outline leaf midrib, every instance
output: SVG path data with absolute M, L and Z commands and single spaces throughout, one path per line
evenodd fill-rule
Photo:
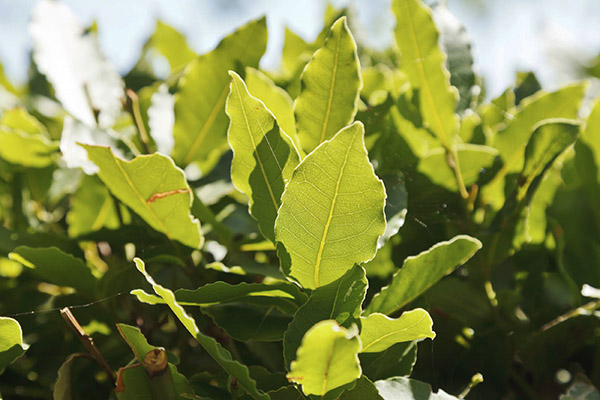
M 252 132 L 244 104 L 241 95 L 238 84 L 234 79 L 233 83 L 236 87 L 236 91 L 238 98 L 240 102 L 242 112 L 245 121 L 248 134 L 252 143 L 253 151 L 256 157 L 258 163 L 260 167 L 262 175 L 269 192 L 270 197 L 273 203 L 275 209 L 276 211 L 279 207 L 275 198 L 270 182 L 267 178 L 266 172 L 260 155 L 257 150 L 257 148 Z M 272 152 L 274 158 L 277 161 L 276 155 Z
M 419 324 L 425 317 L 423 314 L 419 320 L 412 324 L 402 329 L 396 330 L 381 336 L 371 342 L 366 346 L 362 348 L 361 352 L 364 352 L 365 350 L 389 336 L 405 331 Z
M 209 116 L 209 117 L 203 126 L 201 131 L 198 136 L 194 140 L 190 149 L 183 160 L 183 164 L 186 165 L 190 163 L 195 155 L 199 147 L 202 143 L 217 117 L 220 110 L 222 110 L 229 90 L 228 89 L 229 85 L 225 84 L 218 100 L 213 107 Z M 243 65 L 245 65 L 249 46 L 254 36 L 254 32 L 253 32 L 243 48 L 244 50 L 239 59 Z M 212 51 L 217 51 L 218 47 Z
M 319 143 L 321 143 L 325 140 L 325 136 L 327 129 L 329 121 L 334 91 L 337 74 L 339 56 L 341 41 L 342 33 L 340 30 L 337 40 L 336 45 L 335 58 L 332 76 L 327 107 L 324 121 L 320 138 Z M 341 29 L 343 30 L 343 26 Z
M 404 1 L 398 1 L 405 4 L 408 18 L 410 35 L 414 50 L 417 56 L 415 61 L 421 80 L 422 86 L 425 90 L 426 97 L 432 110 L 442 143 L 447 149 L 449 145 L 447 138 L 447 135 L 440 118 L 439 113 L 432 95 L 423 66 L 423 59 L 416 35 L 414 23 L 410 5 Z
M 319 287 L 319 280 L 320 266 L 322 259 L 322 255 L 324 248 L 327 236 L 333 215 L 337 199 L 339 192 L 339 188 L 342 177 L 344 173 L 344 170 L 347 164 L 349 154 L 352 148 L 353 144 L 356 139 L 356 135 L 353 135 L 352 139 L 347 149 L 344 160 L 339 173 L 334 194 L 332 198 L 331 205 L 327 221 L 326 221 L 315 264 L 314 279 L 314 283 L 315 287 Z

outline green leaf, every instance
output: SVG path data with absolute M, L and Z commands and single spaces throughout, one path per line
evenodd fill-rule
M 524 164 L 519 181 L 520 188 L 518 197 L 522 199 L 535 181 L 536 185 L 533 188 L 534 191 L 546 172 L 551 166 L 555 159 L 569 146 L 575 142 L 579 134 L 579 123 L 574 121 L 553 119 L 545 121 L 534 130 L 526 147 Z
M 72 377 L 72 373 L 75 362 L 78 358 L 82 358 L 87 356 L 87 354 L 79 353 L 73 353 L 75 354 L 70 354 L 58 370 L 57 379 L 54 385 L 53 392 L 53 399 L 58 400 L 73 400 Z
M 415 309 L 403 313 L 399 318 L 393 319 L 379 313 L 373 313 L 366 317 L 361 317 L 361 331 L 360 336 L 362 344 L 361 353 L 379 352 L 383 351 L 397 343 L 410 341 L 427 338 L 433 339 L 436 336 L 432 329 L 433 322 L 428 312 L 422 309 Z
M 0 375 L 6 367 L 22 355 L 27 350 L 28 346 L 23 341 L 21 328 L 18 322 L 12 318 L 4 317 L 0 317 Z
M 439 280 L 470 259 L 482 246 L 481 241 L 466 235 L 459 235 L 450 240 L 438 243 L 427 250 L 415 256 L 409 257 L 404 261 L 403 267 L 394 274 L 389 285 L 383 288 L 380 293 L 376 294 L 365 311 L 366 315 L 377 312 L 388 315 L 395 312 L 420 295 Z
M 458 131 L 458 118 L 455 112 L 458 95 L 457 90 L 450 85 L 450 75 L 445 66 L 446 57 L 440 48 L 438 31 L 433 21 L 431 11 L 419 0 L 393 0 L 392 8 L 397 20 L 395 31 L 395 39 L 401 54 L 402 68 L 408 78 L 413 89 L 419 89 L 420 107 L 424 122 L 439 139 L 445 148 L 450 148 L 453 144 Z
M 79 259 L 62 251 L 55 247 L 41 248 L 35 248 L 24 246 L 19 246 L 9 254 L 9 258 L 18 262 L 31 269 L 33 274 L 45 281 L 60 286 L 71 287 L 75 289 L 82 295 L 88 297 L 93 297 L 96 283 L 96 279 L 89 268 Z
M 200 332 L 193 318 L 186 313 L 182 306 L 177 303 L 173 292 L 156 283 L 150 275 L 146 272 L 144 262 L 136 257 L 134 261 L 137 269 L 144 275 L 146 279 L 152 286 L 156 294 L 160 296 L 166 303 L 188 331 L 214 360 L 229 374 L 236 379 L 238 384 L 247 391 L 250 396 L 257 400 L 269 400 L 269 396 L 258 390 L 256 386 L 256 382 L 250 378 L 249 372 L 247 367 L 232 359 L 230 352 L 217 343 L 215 339 Z
M 190 48 L 184 35 L 179 32 L 169 25 L 157 19 L 155 30 L 143 46 L 142 51 L 142 59 L 148 56 L 148 52 L 155 52 L 163 56 L 168 62 L 172 72 L 179 70 L 191 61 L 198 55 Z M 142 61 L 140 60 L 138 64 Z
M 274 226 L 286 182 L 290 179 L 295 168 L 299 162 L 299 156 L 290 139 L 279 128 L 273 115 L 260 100 L 250 96 L 243 80 L 235 72 L 229 71 L 232 78 L 230 93 L 226 105 L 226 111 L 231 121 L 228 132 L 228 140 L 233 151 L 233 159 L 231 169 L 231 179 L 235 186 L 249 198 L 249 206 L 251 215 L 258 221 L 261 232 L 268 240 L 275 241 Z
M 342 130 L 332 139 L 324 143 L 306 157 L 296 169 L 282 197 L 282 202 L 276 222 L 275 232 L 276 240 L 282 243 L 291 258 L 291 268 L 289 275 L 306 288 L 316 288 L 336 280 L 355 264 L 370 260 L 375 255 L 378 237 L 385 232 L 384 206 L 385 202 L 385 192 L 382 182 L 375 176 L 364 146 L 364 131 L 362 123 L 358 122 Z
M 448 394 L 441 389 L 434 393 L 433 392 L 430 385 L 419 381 L 401 377 L 396 377 L 386 380 L 380 380 L 375 382 L 375 386 L 377 387 L 380 396 L 385 400 L 458 400 L 458 398 Z
M 54 164 L 57 157 L 58 144 L 52 142 L 41 135 L 34 135 L 19 131 L 12 131 L 6 127 L 0 126 L 0 157 L 13 164 L 21 165 L 25 167 L 38 168 L 43 168 Z
M 383 400 L 373 382 L 363 375 L 356 382 L 356 384 L 352 390 L 349 390 L 343 393 L 339 399 L 340 400 Z
M 347 26 L 346 18 L 342 17 L 334 23 L 329 34 L 322 47 L 315 52 L 311 60 L 306 66 L 301 77 L 302 90 L 296 100 L 294 108 L 297 131 L 303 150 L 308 154 L 322 142 L 331 138 L 342 128 L 352 121 L 356 113 L 359 94 L 362 84 L 356 44 Z
M 497 150 L 488 146 L 469 144 L 456 145 L 458 155 L 460 160 L 460 169 L 465 185 L 469 186 L 476 183 L 482 170 L 491 167 L 498 154 Z M 434 185 L 443 187 L 451 191 L 457 191 L 458 189 L 454 175 L 448 164 L 446 152 L 440 147 L 429 152 L 427 156 L 419 161 L 417 170 L 428 177 Z
M 293 74 L 302 63 L 308 61 L 309 55 L 313 50 L 311 45 L 287 27 L 285 27 L 284 40 L 282 52 L 281 65 L 283 71 L 289 75 Z M 303 56 L 307 56 L 305 60 L 303 60 Z
M 287 366 L 294 358 L 303 336 L 313 325 L 322 320 L 335 319 L 338 324 L 347 327 L 360 320 L 361 305 L 365 297 L 368 284 L 363 267 L 356 265 L 334 282 L 316 289 L 305 304 L 298 309 L 283 338 L 284 356 Z
M 378 353 L 360 353 L 359 357 L 363 374 L 373 381 L 381 379 L 385 379 L 396 376 L 410 376 L 417 359 L 417 341 L 412 342 L 405 342 L 396 344 L 382 352 Z
M 476 87 L 476 77 L 473 68 L 474 61 L 471 49 L 471 44 L 470 39 L 463 24 L 454 16 L 444 3 L 438 3 L 432 8 L 434 20 L 440 31 L 442 47 L 447 55 L 447 65 L 450 75 L 450 83 L 459 90 L 459 99 L 456 110 L 459 112 L 469 108 L 473 99 L 479 93 L 474 91 Z
M 286 282 L 278 282 L 273 284 L 243 283 L 233 285 L 220 281 L 192 290 L 180 289 L 174 292 L 179 304 L 184 305 L 198 306 L 214 320 L 216 324 L 237 340 L 257 340 L 268 341 L 281 340 L 293 314 L 306 302 L 307 297 L 296 285 Z M 136 290 L 131 293 L 136 295 L 140 301 L 152 304 L 163 303 L 160 299 L 140 290 Z
M 154 229 L 164 234 L 171 240 L 176 240 L 183 244 L 193 248 L 201 248 L 203 241 L 199 221 L 193 219 L 190 213 L 192 194 L 182 171 L 176 167 L 170 158 L 159 154 L 137 156 L 133 161 L 124 161 L 116 157 L 110 148 L 97 146 L 82 145 L 87 150 L 89 159 L 95 163 L 100 169 L 98 175 L 114 196 L 139 215 Z
M 298 350 L 296 360 L 292 362 L 290 371 L 287 375 L 288 380 L 300 384 L 305 395 L 323 395 L 329 391 L 349 383 L 359 378 L 361 374 L 361 370 L 358 358 L 358 353 L 360 349 L 360 341 L 356 334 L 356 328 L 349 330 L 339 326 L 334 320 L 326 320 L 316 324 L 304 335 L 301 345 Z
M 193 389 L 185 377 L 177 371 L 176 367 L 172 364 L 168 362 L 168 368 L 164 373 L 155 377 L 150 377 L 146 370 L 142 365 L 136 364 L 122 368 L 118 372 L 117 386 L 115 389 L 116 396 L 118 400 L 136 400 L 143 399 L 179 400 L 194 399 L 194 393 Z
M 267 33 L 265 17 L 250 22 L 222 40 L 214 50 L 197 58 L 187 66 L 179 83 L 179 89 L 175 96 L 175 124 L 173 128 L 175 143 L 172 155 L 177 164 L 184 167 L 193 162 L 198 162 L 203 172 L 207 172 L 227 148 L 226 130 L 228 122 L 224 108 L 229 88 L 230 78 L 227 71 L 232 70 L 242 74 L 245 66 L 257 67 L 259 61 L 266 49 Z
M 103 228 L 112 229 L 116 229 L 121 226 L 117 212 L 117 207 L 120 207 L 120 211 L 124 220 L 129 220 L 129 214 L 125 208 L 116 203 L 106 187 L 98 177 L 90 175 L 85 175 L 77 192 L 71 197 L 71 207 L 67 214 L 68 232 L 70 237 L 77 237 L 89 233 L 97 231 Z
M 147 353 L 157 348 L 149 344 L 145 336 L 141 332 L 139 328 L 124 324 L 118 322 L 117 327 L 119 332 L 124 339 L 132 350 L 138 362 L 142 364 L 144 363 L 144 358 Z
M 542 93 L 526 99 L 520 104 L 519 109 L 510 123 L 505 129 L 497 133 L 495 137 L 494 145 L 499 151 L 504 164 L 502 169 L 498 174 L 520 171 L 523 167 L 524 161 L 524 151 L 535 126 L 543 120 L 553 118 L 576 119 L 586 86 L 585 84 L 580 83 L 567 86 L 555 92 L 549 93 Z
M 293 108 L 293 101 L 287 92 L 276 85 L 272 80 L 259 70 L 247 66 L 245 80 L 250 95 L 262 101 L 265 105 L 273 114 L 280 128 L 291 138 L 296 141 L 296 129 Z

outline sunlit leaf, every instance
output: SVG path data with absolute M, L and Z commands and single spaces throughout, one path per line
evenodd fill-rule
M 198 162 L 205 173 L 215 163 L 227 147 L 226 133 L 228 121 L 225 111 L 225 103 L 229 90 L 230 78 L 227 71 L 232 70 L 242 74 L 245 66 L 257 67 L 259 61 L 266 49 L 267 34 L 265 18 L 263 18 L 249 23 L 223 39 L 214 50 L 197 58 L 186 67 L 179 83 L 179 89 L 175 96 L 175 124 L 173 128 L 175 143 L 172 155 L 177 164 L 184 167 L 193 162 Z
M 288 274 L 307 288 L 316 288 L 336 280 L 355 264 L 372 259 L 375 254 L 378 238 L 385 230 L 384 212 L 385 194 L 382 182 L 374 175 L 373 168 L 369 162 L 363 140 L 364 132 L 362 123 L 356 123 L 340 131 L 333 139 L 325 142 L 305 158 L 297 168 L 282 197 L 282 202 L 276 222 L 276 239 L 284 245 L 291 258 L 291 270 Z
M 28 345 L 23 342 L 22 331 L 20 325 L 16 320 L 6 317 L 0 317 L 0 374 L 4 371 L 6 367 L 22 355 L 27 350 Z
M 471 258 L 482 246 L 480 240 L 464 235 L 459 235 L 449 241 L 438 243 L 427 250 L 415 256 L 406 258 L 401 269 L 394 274 L 389 285 L 383 288 L 380 293 L 376 294 L 365 311 L 366 315 L 377 312 L 388 315 L 398 310 L 424 292 L 435 283 Z
M 292 362 L 290 372 L 286 375 L 290 381 L 300 384 L 304 393 L 308 395 L 312 394 L 323 395 L 329 391 L 351 382 L 360 377 L 361 371 L 358 356 L 361 344 L 359 339 L 356 335 L 356 328 L 349 330 L 339 326 L 334 320 L 326 320 L 315 325 L 304 335 L 301 345 L 298 350 L 296 360 Z
M 231 178 L 236 187 L 248 196 L 250 202 L 249 206 L 251 215 L 258 221 L 261 231 L 266 238 L 275 241 L 274 224 L 281 201 L 281 197 L 286 185 L 299 161 L 299 156 L 289 137 L 281 131 L 274 117 L 261 101 L 250 95 L 243 80 L 234 72 L 230 72 L 232 79 L 230 93 L 227 100 L 226 111 L 231 121 L 228 132 L 228 140 L 234 153 L 231 170 Z
M 420 107 L 424 121 L 440 140 L 444 147 L 450 148 L 454 141 L 458 130 L 458 119 L 455 113 L 458 95 L 457 90 L 450 85 L 450 75 L 445 66 L 446 57 L 440 48 L 438 31 L 432 19 L 431 10 L 424 5 L 420 0 L 394 0 L 392 8 L 397 20 L 395 31 L 395 37 L 402 59 L 402 68 L 408 77 L 412 87 L 419 90 Z
M 311 60 L 304 69 L 301 79 L 302 88 L 294 106 L 298 134 L 303 150 L 309 153 L 322 142 L 331 138 L 342 128 L 351 122 L 357 110 L 357 102 L 361 85 L 360 69 L 355 42 L 347 26 L 346 18 L 342 17 L 335 22 L 331 28 L 331 32 L 320 49 L 316 51 Z
M 359 266 L 355 265 L 351 270 L 335 281 L 316 289 L 305 304 L 299 308 L 289 326 L 283 339 L 285 365 L 289 365 L 294 358 L 303 336 L 313 325 L 322 320 L 335 319 L 339 325 L 347 327 L 354 323 L 358 322 L 361 310 L 361 305 L 364 299 L 368 283 L 363 269 Z
M 98 175 L 111 192 L 111 193 L 145 220 L 151 227 L 164 234 L 171 240 L 176 240 L 192 248 L 199 248 L 203 242 L 203 237 L 200 231 L 200 223 L 189 214 L 192 201 L 191 191 L 181 170 L 176 167 L 171 159 L 160 154 L 139 156 L 131 161 L 124 161 L 116 157 L 110 148 L 105 147 L 84 145 L 89 157 L 100 169 Z
M 428 312 L 422 309 L 415 309 L 404 313 L 398 318 L 394 319 L 390 318 L 383 314 L 377 313 L 370 314 L 366 317 L 361 317 L 361 331 L 360 336 L 362 344 L 361 353 L 380 352 L 385 350 L 397 343 L 410 341 L 427 338 L 434 338 L 435 334 L 432 330 L 433 322 Z
M 257 400 L 269 400 L 269 396 L 258 390 L 256 386 L 256 382 L 250 378 L 248 370 L 246 366 L 234 360 L 229 351 L 222 347 L 215 339 L 200 332 L 196 324 L 195 320 L 186 313 L 182 306 L 178 304 L 172 291 L 156 283 L 150 275 L 146 271 L 145 266 L 142 260 L 136 258 L 134 261 L 138 270 L 144 275 L 146 279 L 152 286 L 156 294 L 162 298 L 188 331 L 217 363 L 228 373 L 233 377 L 235 377 L 239 385 L 246 390 L 251 397 Z

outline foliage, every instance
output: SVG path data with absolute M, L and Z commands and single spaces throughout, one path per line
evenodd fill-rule
M 393 0 L 391 12 L 397 20 L 394 47 L 378 53 L 353 36 L 353 17 L 345 10 L 327 9 L 323 31 L 310 43 L 287 29 L 279 71 L 264 71 L 258 66 L 267 44 L 266 19 L 252 20 L 223 39 L 213 51 L 197 56 L 177 30 L 159 21 L 132 70 L 121 78 L 99 50 L 95 25 L 88 29 L 59 1 L 39 0 L 31 22 L 33 49 L 29 83 L 13 86 L 0 71 L 0 394 L 7 399 L 382 399 L 597 398 L 600 381 L 600 294 L 600 141 L 600 101 L 585 99 L 586 83 L 574 83 L 547 94 L 532 73 L 519 73 L 515 85 L 488 103 L 481 78 L 475 73 L 469 41 L 463 27 L 443 5 L 426 6 L 419 0 Z M 154 69 L 157 59 L 170 67 L 166 75 Z

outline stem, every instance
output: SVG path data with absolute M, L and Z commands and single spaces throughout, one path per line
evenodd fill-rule
M 465 186 L 464 182 L 460 168 L 458 154 L 455 147 L 446 148 L 447 161 L 449 166 L 453 170 L 458 187 L 461 197 L 465 200 L 469 198 L 469 194 Z
M 143 147 L 144 153 L 150 153 L 149 148 L 149 137 L 146 131 L 141 112 L 139 103 L 139 99 L 136 93 L 132 90 L 128 88 L 126 91 L 126 96 L 130 99 L 131 103 L 131 113 L 135 123 L 140 141 Z
M 68 307 L 66 307 L 60 310 L 62 316 L 75 333 L 78 338 L 94 359 L 107 374 L 114 387 L 116 384 L 115 375 L 98 349 L 95 345 L 92 337 L 86 334 Z
M 589 314 L 593 311 L 600 307 L 600 299 L 590 302 L 566 313 L 543 325 L 540 329 L 541 331 L 545 331 L 571 318 L 581 315 L 585 315 Z

